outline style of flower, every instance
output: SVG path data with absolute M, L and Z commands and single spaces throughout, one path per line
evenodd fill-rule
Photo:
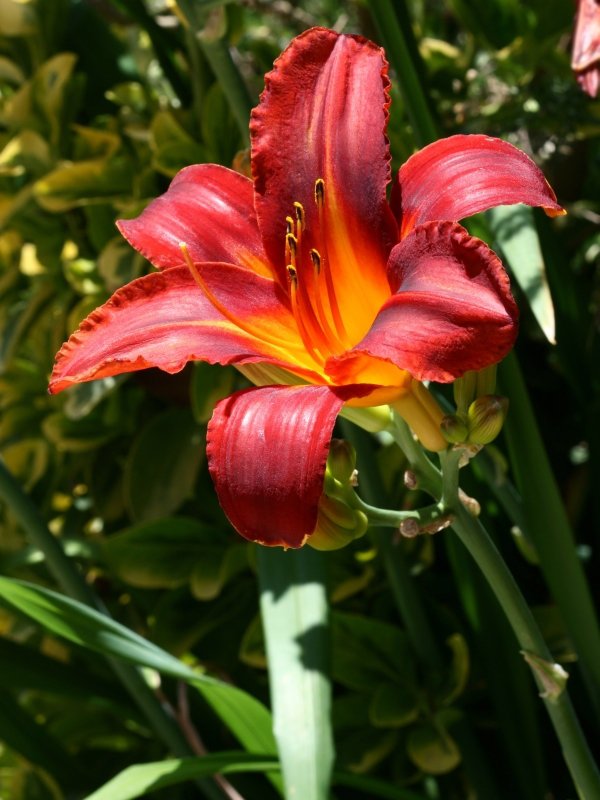
M 583 90 L 592 97 L 596 98 L 600 85 L 600 0 L 578 0 L 577 13 L 573 41 L 571 65 L 576 75 L 577 80 Z
M 191 359 L 238 366 L 260 386 L 239 392 L 217 404 L 207 432 L 209 468 L 224 512 L 242 536 L 263 544 L 300 547 L 315 529 L 328 449 L 336 417 L 344 404 L 359 406 L 393 405 L 430 450 L 446 446 L 438 428 L 442 414 L 420 381 L 451 382 L 468 370 L 478 370 L 502 360 L 515 342 L 517 311 L 505 272 L 497 256 L 456 221 L 496 205 L 523 202 L 555 215 L 563 212 L 541 172 L 526 155 L 504 141 L 480 135 L 448 137 L 422 149 L 401 166 L 388 202 L 385 189 L 391 178 L 389 147 L 385 134 L 390 98 L 384 51 L 363 38 L 317 28 L 298 36 L 277 60 L 251 121 L 253 181 L 219 165 L 193 165 L 179 172 L 166 193 L 151 203 L 138 218 L 117 223 L 126 239 L 160 270 L 127 284 L 87 318 L 59 352 L 49 388 L 55 393 L 77 382 L 153 367 L 175 374 Z

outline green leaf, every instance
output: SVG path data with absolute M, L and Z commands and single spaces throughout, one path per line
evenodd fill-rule
M 201 583 L 201 573 L 212 573 L 213 564 L 217 563 L 219 572 L 227 552 L 227 540 L 219 530 L 194 519 L 180 517 L 142 523 L 110 537 L 103 543 L 103 554 L 113 572 L 127 583 L 140 588 L 171 588 L 183 585 L 191 579 Z M 204 592 L 206 597 L 216 596 L 211 592 Z M 203 598 L 200 589 L 194 596 Z M 245 548 L 242 544 L 237 549 L 243 549 L 245 558 Z
M 279 763 L 271 757 L 264 755 L 251 756 L 243 752 L 224 752 L 213 755 L 208 755 L 196 758 L 174 759 L 131 766 L 120 773 L 98 790 L 87 796 L 84 800 L 132 800 L 141 796 L 148 792 L 168 787 L 203 776 L 244 772 L 260 772 L 275 771 L 279 769 Z
M 144 793 L 172 786 L 195 778 L 216 774 L 232 774 L 244 772 L 258 772 L 275 771 L 280 768 L 279 763 L 268 756 L 259 755 L 251 756 L 245 753 L 233 751 L 207 755 L 199 758 L 173 759 L 130 766 L 92 794 L 87 796 L 84 800 L 134 800 Z M 382 798 L 386 800 L 424 800 L 422 796 L 406 789 L 402 789 L 380 780 L 338 772 L 334 774 L 334 784 L 352 788 L 371 798 Z
M 4 82 L 4 81 L 18 86 L 25 80 L 25 76 L 20 66 L 13 61 L 3 56 L 0 56 L 0 81 Z
M 384 683 L 377 687 L 369 708 L 369 718 L 374 727 L 389 728 L 402 727 L 415 721 L 419 716 L 419 710 L 418 697 L 415 692 L 397 683 Z
M 455 701 L 464 691 L 468 681 L 470 669 L 470 657 L 468 645 L 464 637 L 460 633 L 456 633 L 447 638 L 446 642 L 452 653 L 452 660 L 449 671 L 444 684 L 438 693 L 441 701 L 445 705 L 449 705 Z
M 383 681 L 396 682 L 401 681 L 410 687 L 415 685 L 415 664 L 412 650 L 405 632 L 387 623 L 361 616 L 335 612 L 333 616 L 333 674 L 336 680 L 350 688 L 370 691 Z
M 151 520 L 170 515 L 192 494 L 199 468 L 204 456 L 202 435 L 190 411 L 179 409 L 170 409 L 153 418 L 136 439 L 130 452 L 125 468 L 124 489 L 127 506 L 133 519 L 137 521 Z
M 109 159 L 103 158 L 81 161 L 60 166 L 37 181 L 34 186 L 34 194 L 39 204 L 47 211 L 59 213 L 93 202 L 104 202 L 130 192 L 133 175 L 132 161 L 122 156 L 116 156 Z
M 43 725 L 39 724 L 24 710 L 8 692 L 0 688 L 0 741 L 28 760 L 41 767 L 63 782 L 70 782 L 74 776 L 80 777 L 75 759 L 71 758 L 59 741 L 48 732 Z
M 550 343 L 555 344 L 555 320 L 554 307 L 547 280 L 544 261 L 533 217 L 533 211 L 528 205 L 500 206 L 490 210 L 486 214 L 497 245 L 503 252 L 521 289 L 524 293 L 531 309 L 541 329 Z
M 421 725 L 410 732 L 407 744 L 407 752 L 412 761 L 427 774 L 438 775 L 446 774 L 454 769 L 460 764 L 461 756 L 459 749 L 450 735 L 440 726 L 427 723 Z
M 47 656 L 31 647 L 0 637 L 0 685 L 11 689 L 49 693 L 88 700 L 92 698 L 110 699 L 122 707 L 131 705 L 129 697 L 116 685 L 83 668 L 81 663 L 75 664 L 67 663 Z
M 33 34 L 36 29 L 36 23 L 37 21 L 35 7 L 33 3 L 14 2 L 16 0 L 0 0 L 0 29 L 2 36 L 11 37 L 21 37 Z
M 206 701 L 245 747 L 251 752 L 275 752 L 275 744 L 271 730 L 271 719 L 268 711 L 260 702 L 239 688 L 199 673 L 137 634 L 98 612 L 55 592 L 23 582 L 0 576 L 0 596 L 10 604 L 52 632 L 86 648 L 131 662 L 137 665 L 150 667 L 192 685 L 200 691 Z
M 218 596 L 225 585 L 229 580 L 248 566 L 247 549 L 245 545 L 237 543 L 227 548 L 217 546 L 207 547 L 202 558 L 198 559 L 194 566 L 191 578 L 191 593 L 199 600 L 211 600 Z
M 234 368 L 208 364 L 203 362 L 194 363 L 190 387 L 192 410 L 197 421 L 204 424 L 209 420 L 218 401 L 230 395 L 233 390 L 236 374 Z
M 87 452 L 95 449 L 109 440 L 115 435 L 117 431 L 106 428 L 97 416 L 90 416 L 80 419 L 74 420 L 67 418 L 62 412 L 56 412 L 47 416 L 42 424 L 43 433 L 50 442 L 60 451 L 76 453 Z
M 307 548 L 285 552 L 276 548 L 261 548 L 257 554 L 261 592 L 261 611 L 266 641 L 275 731 L 285 784 L 287 797 L 297 797 L 303 800 L 328 800 L 333 760 L 333 740 L 331 728 L 331 687 L 328 672 L 328 608 L 325 581 L 326 555 Z

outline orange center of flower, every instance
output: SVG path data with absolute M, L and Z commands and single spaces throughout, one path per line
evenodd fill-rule
M 329 356 L 349 349 L 353 343 L 343 322 L 330 265 L 325 214 L 325 184 L 321 177 L 315 183 L 314 198 L 318 213 L 318 223 L 313 242 L 319 246 L 308 249 L 304 242 L 306 227 L 306 217 L 303 205 L 299 202 L 294 202 L 294 216 L 286 217 L 285 255 L 288 278 L 288 289 L 292 311 L 305 347 L 321 368 Z

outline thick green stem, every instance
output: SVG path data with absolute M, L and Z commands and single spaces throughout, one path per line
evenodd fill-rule
M 43 552 L 48 569 L 65 594 L 106 614 L 106 610 L 72 562 L 65 554 L 59 541 L 51 534 L 34 505 L 0 459 L 0 498 L 11 511 L 26 534 L 29 541 Z M 108 658 L 111 667 L 130 694 L 166 747 L 177 756 L 191 756 L 192 752 L 182 732 L 172 717 L 167 714 L 137 668 L 116 659 Z M 211 781 L 203 779 L 198 781 L 204 795 L 211 800 L 222 800 L 223 794 Z
M 454 508 L 455 518 L 452 527 L 479 566 L 489 583 L 513 629 L 521 648 L 551 664 L 553 660 L 536 622 L 519 589 L 501 556 L 482 525 L 463 507 L 458 505 Z M 600 775 L 567 694 L 564 690 L 557 699 L 542 697 L 562 747 L 564 756 L 581 798 L 585 800 L 593 800 L 600 797 Z M 544 686 L 533 670 L 539 687 L 543 690 Z
M 536 657 L 551 666 L 553 662 L 552 656 L 528 606 L 505 562 L 481 523 L 467 511 L 459 499 L 457 490 L 451 498 L 452 487 L 458 487 L 458 453 L 451 451 L 442 455 L 444 470 L 444 509 L 454 516 L 452 526 L 462 542 L 476 562 L 490 585 L 508 620 L 522 649 L 529 656 Z M 555 697 L 545 696 L 547 688 L 534 667 L 533 672 L 537 683 L 542 691 L 542 697 L 562 747 L 564 756 L 580 796 L 584 800 L 594 800 L 600 796 L 600 775 L 582 731 L 567 693 L 564 689 Z
M 439 500 L 441 489 L 441 474 L 429 459 L 420 445 L 415 439 L 408 425 L 398 414 L 394 413 L 392 434 L 395 440 L 408 459 L 411 471 L 416 479 L 416 488 L 425 492 Z
M 443 667 L 443 657 L 428 619 L 416 585 L 405 557 L 402 543 L 394 543 L 392 533 L 399 523 L 389 518 L 389 528 L 371 531 L 371 535 L 377 546 L 398 611 L 407 631 L 414 649 L 421 662 L 435 672 Z M 385 506 L 386 498 L 379 476 L 379 470 L 374 457 L 373 440 L 369 435 L 341 419 L 339 423 L 345 437 L 349 439 L 357 451 L 357 461 L 360 466 L 359 481 L 362 496 L 371 503 Z
M 502 390 L 509 396 L 511 405 L 505 428 L 513 468 L 523 502 L 523 510 L 527 528 L 538 556 L 541 569 L 559 608 L 580 660 L 581 671 L 596 709 L 600 711 L 600 628 L 589 588 L 574 545 L 574 539 L 556 481 L 550 467 L 545 449 L 516 356 L 512 354 L 501 364 L 500 373 Z

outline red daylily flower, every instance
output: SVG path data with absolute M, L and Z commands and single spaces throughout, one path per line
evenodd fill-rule
M 295 39 L 276 62 L 251 121 L 253 181 L 221 166 L 199 164 L 180 171 L 165 194 L 152 202 L 137 219 L 119 221 L 120 232 L 160 270 L 130 283 L 90 315 L 59 352 L 49 388 L 55 393 L 75 383 L 153 366 L 174 374 L 192 359 L 235 365 L 254 375 L 255 383 L 276 383 L 236 393 L 217 405 L 207 433 L 209 466 L 221 504 L 233 525 L 244 537 L 265 544 L 299 548 L 315 529 L 327 455 L 334 422 L 343 405 L 394 404 L 430 450 L 446 446 L 438 429 L 441 413 L 419 381 L 448 381 L 498 362 L 515 343 L 517 311 L 505 272 L 497 256 L 456 221 L 498 204 L 522 202 L 543 207 L 550 216 L 563 212 L 536 164 L 508 143 L 485 136 L 455 136 L 436 142 L 412 156 L 400 170 L 388 205 L 385 188 L 390 180 L 390 155 L 385 133 L 389 103 L 387 65 L 382 49 L 365 39 L 314 28 Z
M 571 67 L 575 72 L 577 80 L 583 90 L 592 97 L 596 98 L 600 84 L 600 0 L 578 0 L 577 12 L 573 42 Z

